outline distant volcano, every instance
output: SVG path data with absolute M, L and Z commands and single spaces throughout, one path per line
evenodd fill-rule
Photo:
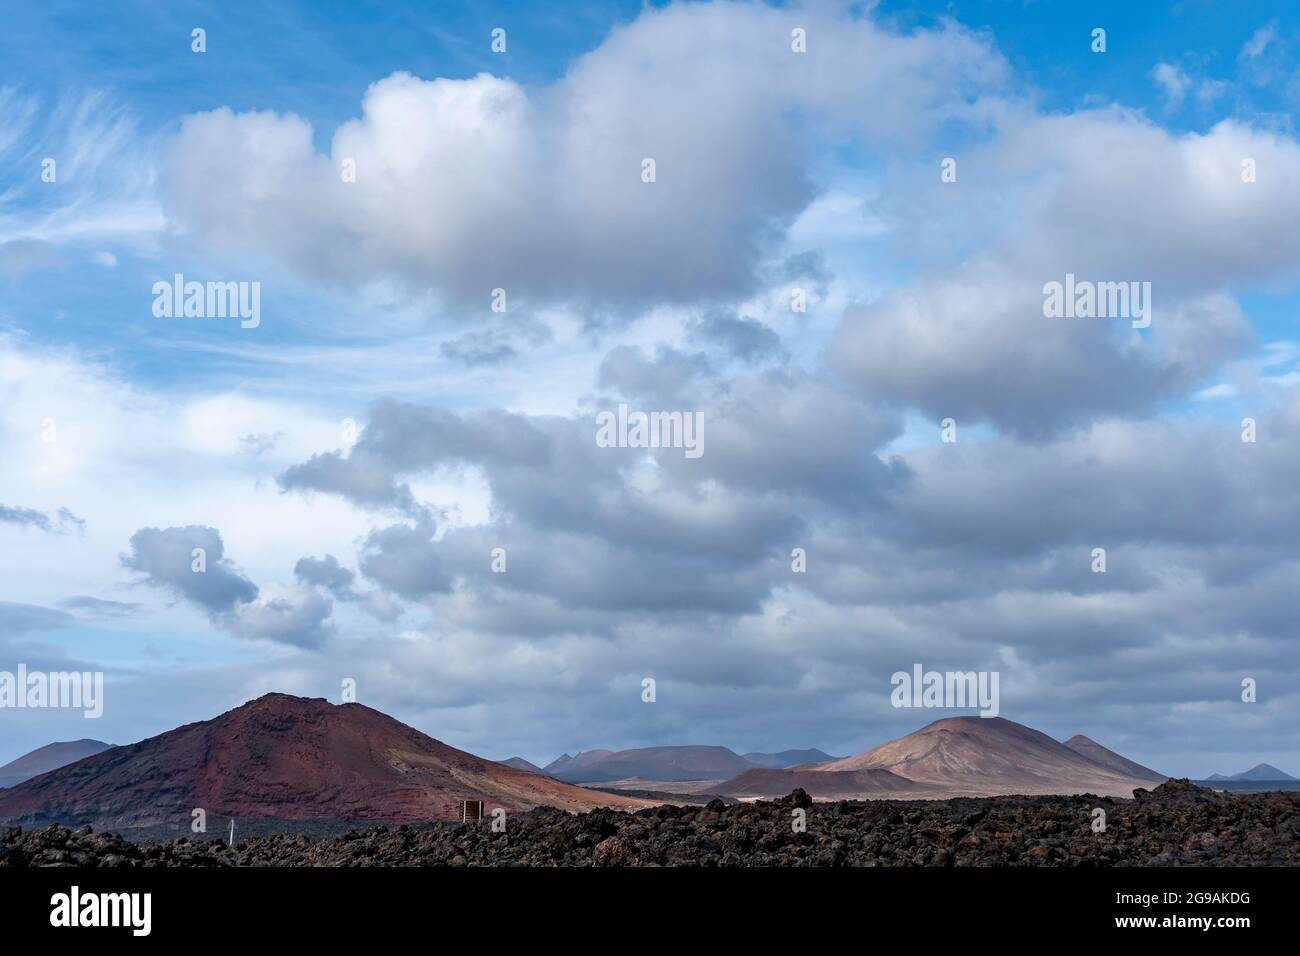
M 1266 763 L 1260 763 L 1249 770 L 1226 776 L 1219 774 L 1213 774 L 1207 779 L 1213 781 L 1296 781 L 1296 778 Z
M 75 741 L 51 743 L 28 753 L 5 765 L 0 767 L 0 788 L 11 787 L 35 776 L 102 752 L 110 748 L 111 744 L 91 739 L 83 739 Z
M 0 819 L 37 822 L 47 820 L 118 827 L 178 823 L 188 827 L 193 809 L 204 809 L 211 818 L 308 819 L 409 822 L 456 818 L 461 800 L 484 800 L 486 812 L 497 806 L 513 812 L 545 805 L 573 811 L 608 806 L 633 809 L 649 804 L 635 799 L 590 791 L 459 751 L 360 703 L 333 705 L 326 700 L 269 694 L 207 721 L 190 724 L 134 744 L 116 747 L 0 792 Z
M 754 765 L 725 746 L 687 745 L 643 748 L 619 751 L 598 750 L 581 752 L 575 757 L 565 754 L 547 766 L 545 772 L 560 779 L 576 782 L 610 782 L 633 778 L 658 781 L 676 781 L 726 778 L 743 772 Z
M 717 786 L 716 792 L 742 797 L 770 794 L 800 786 L 817 798 L 839 798 L 854 794 L 863 798 L 939 798 L 975 796 L 1091 793 L 1127 797 L 1137 788 L 1167 779 L 1084 738 L 1075 738 L 1075 746 L 1067 746 L 1032 728 L 1001 718 L 957 717 L 940 719 L 908 735 L 847 758 L 791 770 L 771 770 L 740 775 Z
M 1149 776 L 1138 777 L 1103 764 L 1031 728 L 1000 717 L 955 717 L 938 720 L 915 732 L 852 757 L 818 766 L 819 771 L 885 769 L 912 781 L 976 795 L 1018 793 L 1032 794 L 1085 792 L 1129 796 L 1135 787 L 1150 785 L 1152 772 L 1133 764 Z

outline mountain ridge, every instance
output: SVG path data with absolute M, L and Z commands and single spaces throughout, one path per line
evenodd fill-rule
M 1162 774 L 1126 758 L 1083 735 L 1078 734 L 1063 742 L 1065 746 L 1103 766 L 1136 779 L 1144 779 L 1159 783 L 1169 779 L 1168 775 Z
M 1295 781 L 1299 779 L 1267 763 L 1260 763 L 1248 770 L 1230 775 L 1214 774 L 1204 779 L 1214 781 Z
M 0 767 L 0 788 L 11 787 L 41 774 L 108 750 L 115 745 L 90 738 L 83 738 L 75 741 L 53 742 L 31 751 Z
M 816 748 L 792 749 L 773 753 L 753 752 L 742 754 L 742 758 L 759 767 L 773 769 L 786 769 L 804 764 L 829 762 L 839 759 Z
M 1105 765 L 1032 728 L 1001 717 L 962 717 L 939 718 L 918 730 L 855 755 L 806 769 L 823 772 L 836 772 L 883 769 L 905 779 L 955 795 L 985 796 L 1017 793 L 1032 794 L 1093 792 L 1100 795 L 1131 796 L 1135 788 L 1151 785 L 1152 777 L 1133 777 Z
M 461 800 L 483 800 L 488 808 L 522 811 L 545 805 L 573 811 L 606 806 L 630 809 L 653 805 L 644 800 L 584 790 L 550 778 L 503 765 L 456 749 L 361 703 L 333 704 L 323 699 L 269 693 L 208 720 L 187 724 L 137 743 L 115 747 L 0 792 L 0 819 L 56 819 L 114 827 L 182 823 L 187 827 L 195 808 L 214 816 L 278 819 L 331 819 L 401 823 L 456 818 Z
M 685 745 L 639 748 L 617 751 L 600 750 L 582 752 L 566 761 L 567 754 L 548 765 L 544 771 L 560 780 L 588 783 L 610 782 L 633 778 L 652 780 L 673 781 L 730 777 L 754 766 L 727 747 L 711 745 Z

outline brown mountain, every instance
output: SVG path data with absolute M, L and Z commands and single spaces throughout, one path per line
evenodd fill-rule
M 28 753 L 0 767 L 0 788 L 11 787 L 33 777 L 107 750 L 114 745 L 91 739 L 83 739 L 75 741 L 51 743 Z
M 577 811 L 602 806 L 632 809 L 652 804 L 642 800 L 590 791 L 481 758 L 449 746 L 368 707 L 271 693 L 210 720 L 190 724 L 135 744 L 117 747 L 0 792 L 0 818 L 33 822 L 49 820 L 117 827 L 163 823 L 189 823 L 192 809 L 203 808 L 212 817 L 408 822 L 456 818 L 461 799 L 483 800 L 487 807 L 518 811 L 544 805 Z
M 1150 785 L 1150 777 L 1134 777 L 1097 762 L 1038 731 L 1003 718 L 957 717 L 940 719 L 911 734 L 851 757 L 816 766 L 816 770 L 834 772 L 884 769 L 906 779 L 944 791 L 941 796 L 969 795 L 1089 793 L 1129 797 L 1135 787 Z
M 1063 743 L 1066 746 L 1096 763 L 1127 776 L 1158 783 L 1162 783 L 1170 777 L 1152 770 L 1112 751 L 1083 735 L 1075 735 Z
M 563 756 L 548 766 L 546 772 L 562 780 L 585 783 L 618 781 L 630 778 L 657 781 L 676 781 L 706 779 L 726 779 L 750 769 L 752 764 L 727 747 L 690 745 L 641 748 L 614 752 L 604 751 L 584 752 L 566 762 Z

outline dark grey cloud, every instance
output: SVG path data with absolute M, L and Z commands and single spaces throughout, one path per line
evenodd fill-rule
M 727 312 L 714 310 L 690 323 L 687 329 L 694 339 L 747 363 L 784 358 L 786 354 L 779 335 L 770 327 L 755 319 Z
M 337 559 L 332 555 L 327 554 L 322 558 L 304 557 L 295 564 L 294 574 L 303 583 L 323 587 L 336 597 L 346 600 L 353 597 L 352 586 L 356 575 L 349 569 L 341 566 Z
M 292 597 L 273 597 L 241 604 L 231 610 L 227 625 L 240 636 L 249 639 L 262 639 L 309 648 L 317 648 L 334 634 L 329 621 L 333 607 L 332 602 L 315 592 L 308 592 Z
M 258 586 L 241 573 L 224 552 L 224 544 L 217 528 L 193 525 L 184 527 L 142 528 L 130 538 L 131 552 L 120 557 L 123 566 L 142 575 L 142 582 L 165 590 L 205 611 L 216 624 L 243 638 L 271 640 L 303 647 L 318 647 L 333 633 L 328 622 L 333 604 L 311 589 L 292 596 L 263 596 Z
M 778 370 L 732 380 L 704 406 L 707 426 L 706 453 L 696 462 L 680 461 L 680 456 L 660 455 L 660 465 L 681 480 L 709 478 L 734 493 L 742 491 L 764 499 L 777 494 L 794 514 L 814 515 L 826 509 L 855 511 L 878 499 L 882 491 L 905 479 L 908 469 L 901 460 L 880 454 L 882 449 L 901 433 L 902 423 L 896 411 L 858 399 L 805 374 Z
M 504 633 L 525 631 L 539 635 L 569 628 L 608 629 L 615 623 L 610 616 L 622 613 L 696 617 L 702 613 L 738 614 L 757 611 L 771 587 L 770 545 L 762 538 L 790 531 L 773 515 L 773 526 L 759 529 L 737 543 L 737 550 L 727 555 L 724 548 L 672 549 L 616 540 L 617 536 L 506 525 L 451 530 L 438 542 L 424 542 L 423 554 L 445 574 L 454 567 L 460 588 L 481 598 L 486 606 L 472 612 L 476 628 Z M 507 573 L 493 572 L 490 558 L 495 548 L 505 550 Z M 389 547 L 383 552 L 390 560 L 410 553 Z
M 224 545 L 217 528 L 192 525 L 183 527 L 142 528 L 130 540 L 131 552 L 120 557 L 123 566 L 142 575 L 145 582 L 167 590 L 213 614 L 222 614 L 233 610 L 236 605 L 255 600 L 259 592 L 255 584 L 238 572 L 234 564 L 224 556 Z
M 597 369 L 597 383 L 603 389 L 607 389 L 627 398 L 643 400 L 663 409 L 683 400 L 693 400 L 714 372 L 713 362 L 702 352 L 689 353 L 670 346 L 660 345 L 651 356 L 639 346 L 616 346 L 605 355 Z
M 435 593 L 448 593 L 451 589 L 451 578 L 444 566 L 437 547 L 432 540 L 435 529 L 431 524 L 421 523 L 413 526 L 398 524 L 370 532 L 362 547 L 359 562 L 362 573 L 389 591 L 409 600 L 419 600 Z
M 282 490 L 315 491 L 336 494 L 362 505 L 372 507 L 387 507 L 406 512 L 420 510 L 408 486 L 394 483 L 384 460 L 369 449 L 353 449 L 350 453 L 328 452 L 313 455 L 309 461 L 289 468 L 278 478 Z
M 830 511 L 862 509 L 903 478 L 903 470 L 872 452 L 899 432 L 896 416 L 874 410 L 800 375 L 772 373 L 733 382 L 719 394 L 683 379 L 675 392 L 692 391 L 706 421 L 705 454 L 694 461 L 672 448 L 654 454 L 660 488 L 652 494 L 638 487 L 636 475 L 645 457 L 635 449 L 601 448 L 595 444 L 595 415 L 563 418 L 488 412 L 457 415 L 445 410 L 388 401 L 375 406 L 370 422 L 349 455 L 333 454 L 323 469 L 320 456 L 285 473 L 283 486 L 339 493 L 362 505 L 407 499 L 409 477 L 467 465 L 476 466 L 492 492 L 494 519 L 489 527 L 449 527 L 441 536 L 431 515 L 439 503 L 410 503 L 415 522 L 376 529 L 364 542 L 358 560 L 362 575 L 405 600 L 424 600 L 451 593 L 458 579 L 494 593 L 524 592 L 568 610 L 576 623 L 594 609 L 655 613 L 756 612 L 773 589 L 773 571 L 784 563 L 809 521 Z M 495 547 L 506 548 L 510 572 L 501 576 L 489 570 L 489 555 Z M 646 361 L 642 353 L 617 350 L 605 369 Z M 681 353 L 661 353 L 661 361 L 676 362 Z M 354 466 L 366 481 L 351 480 Z
M 390 508 L 427 519 L 426 509 L 416 501 L 408 485 L 398 479 L 400 475 L 468 464 L 524 465 L 544 458 L 549 452 L 547 435 L 523 417 L 500 411 L 481 412 L 462 417 L 444 409 L 421 407 L 385 399 L 372 407 L 369 422 L 355 446 L 348 453 L 332 452 L 314 455 L 309 461 L 289 468 L 278 479 L 283 490 L 313 491 L 336 494 L 364 506 Z
M 493 313 L 493 327 L 471 331 L 441 344 L 440 351 L 446 359 L 470 368 L 499 365 L 519 358 L 521 351 L 527 353 L 552 341 L 555 335 L 545 323 L 530 315 L 515 312 Z
M 1052 274 L 1008 270 L 1005 264 L 987 261 L 970 265 L 955 274 L 892 292 L 873 303 L 848 309 L 828 351 L 829 365 L 862 393 L 874 399 L 919 408 L 936 422 L 951 417 L 961 426 L 983 423 L 1034 441 L 1107 417 L 1150 414 L 1163 403 L 1185 398 L 1229 360 L 1243 355 L 1253 339 L 1249 324 L 1233 299 L 1219 294 L 1184 302 L 1165 296 L 1160 285 L 1152 290 L 1156 313 L 1149 334 L 1139 336 L 1128 319 L 1044 317 L 1042 287 Z
M 342 566 L 334 556 L 327 554 L 322 558 L 304 557 L 295 564 L 294 573 L 300 584 L 322 588 L 337 600 L 355 604 L 377 620 L 391 623 L 402 615 L 402 604 L 391 596 L 390 591 L 379 589 L 360 591 L 355 589 L 356 574 L 350 569 Z M 393 569 L 392 556 L 381 556 L 372 573 L 378 579 L 391 578 L 391 593 L 413 592 L 422 596 L 425 592 L 418 586 L 412 586 L 400 567 L 396 568 L 394 574 L 385 573 Z
M 1259 417 L 1264 438 L 1255 443 L 1242 442 L 1237 421 L 1110 421 L 1045 444 L 1024 444 L 1009 438 L 958 440 L 955 444 L 937 445 L 908 458 L 917 477 L 890 497 L 888 512 L 880 516 L 877 532 L 914 544 L 949 551 L 1026 556 L 1065 546 L 1080 548 L 1121 544 L 1178 546 L 1202 550 L 1211 562 L 1217 548 L 1230 547 L 1289 553 L 1300 526 L 1300 504 L 1287 491 L 1279 477 L 1300 466 L 1300 448 L 1288 438 L 1300 423 L 1294 404 Z
M 767 286 L 776 286 L 802 287 L 818 298 L 824 297 L 834 276 L 820 252 L 809 250 L 788 256 L 770 269 L 765 277 Z

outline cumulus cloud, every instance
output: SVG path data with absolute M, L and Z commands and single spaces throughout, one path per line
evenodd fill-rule
M 979 96 L 996 93 L 1006 79 L 1005 64 L 983 39 L 952 24 L 902 35 L 868 19 L 819 9 L 800 11 L 799 21 L 813 39 L 808 55 L 791 54 L 789 13 L 757 5 L 681 5 L 646 13 L 611 36 L 550 86 L 533 89 L 487 74 L 461 80 L 394 74 L 367 89 L 359 117 L 334 131 L 327 154 L 316 151 L 312 126 L 297 116 L 223 109 L 187 117 L 166 152 L 163 173 L 169 208 L 177 223 L 214 245 L 280 257 L 307 274 L 354 282 L 392 278 L 486 310 L 494 287 L 529 300 L 585 303 L 600 308 L 732 297 L 755 288 L 756 272 L 794 216 L 813 198 L 807 145 L 817 134 L 872 142 L 919 137 L 947 122 L 984 123 Z M 646 158 L 657 164 L 654 183 L 641 181 Z M 860 109 L 861 97 L 875 97 L 872 110 Z M 344 181 L 344 166 L 355 169 L 355 182 Z
M 335 556 L 326 554 L 323 558 L 304 557 L 297 562 L 294 568 L 295 576 L 304 583 L 316 585 L 324 588 L 340 599 L 349 599 L 352 595 L 352 585 L 356 575 L 349 569 L 341 566 Z
M 1226 120 L 1203 133 L 1171 134 L 1126 111 L 1115 109 L 1009 121 L 990 142 L 963 159 L 962 168 L 975 185 L 914 182 L 903 194 L 916 199 L 924 220 L 971 227 L 975 249 L 954 265 L 948 257 L 925 263 L 915 281 L 848 309 L 828 351 L 829 364 L 868 395 L 921 408 L 927 415 L 985 422 L 1034 438 L 1114 414 L 1146 415 L 1161 404 L 1188 396 L 1228 362 L 1244 357 L 1254 336 L 1235 298 L 1236 291 L 1294 285 L 1300 278 L 1300 240 L 1289 224 L 1300 212 L 1300 186 L 1292 176 L 1248 181 L 1243 163 L 1248 158 L 1254 169 L 1281 170 L 1300 164 L 1300 146 L 1288 138 Z M 1044 286 L 1071 275 L 1088 282 L 1150 282 L 1151 328 L 1140 335 L 1126 319 L 1061 319 L 1043 315 Z M 977 221 L 996 193 L 1007 214 Z M 1104 158 L 1121 152 L 1131 158 L 1122 171 Z M 917 226 L 905 226 L 899 237 L 917 239 Z M 941 210 L 935 192 L 950 189 Z
M 696 319 L 688 327 L 689 333 L 698 341 L 748 363 L 755 363 L 768 359 L 784 358 L 785 352 L 778 334 L 770 327 L 757 319 L 714 310 Z
M 332 612 L 332 602 L 316 593 L 307 592 L 299 595 L 263 597 L 236 605 L 230 612 L 229 626 L 242 637 L 253 639 L 263 639 L 306 647 L 315 647 L 321 644 L 333 633 L 327 622 Z
M 229 612 L 238 604 L 254 600 L 258 594 L 257 586 L 238 572 L 232 562 L 224 556 L 224 545 L 217 529 L 202 526 L 139 529 L 130 540 L 131 553 L 121 556 L 124 567 L 142 574 L 145 582 L 166 589 L 214 614 Z
M 1128 319 L 1044 317 L 1042 288 L 999 262 L 979 261 L 953 275 L 888 294 L 875 303 L 848 310 L 829 353 L 832 366 L 869 395 L 918 407 L 936 422 L 948 417 L 963 425 L 982 421 L 1033 439 L 1111 415 L 1151 413 L 1162 402 L 1182 398 L 1230 359 L 1242 354 L 1252 338 L 1250 327 L 1233 299 L 1223 295 L 1209 295 L 1190 302 L 1162 305 L 1153 292 L 1155 317 L 1149 338 L 1134 332 Z
M 295 564 L 294 573 L 300 584 L 322 588 L 338 601 L 354 603 L 377 620 L 391 623 L 401 616 L 402 606 L 389 592 L 381 588 L 360 592 L 355 589 L 356 574 L 350 569 L 342 566 L 334 556 L 327 554 L 322 558 L 304 557 Z M 381 556 L 380 565 L 371 569 L 372 575 L 378 579 L 385 579 L 384 569 L 391 566 L 392 556 Z M 393 581 L 392 593 L 400 593 L 411 590 L 402 586 L 399 578 Z M 405 569 L 397 568 L 398 575 L 404 575 Z M 376 537 L 373 533 L 366 541 L 371 542 Z M 425 592 L 417 590 L 417 596 Z
M 141 575 L 142 582 L 167 590 L 207 613 L 215 622 L 243 637 L 307 646 L 319 645 L 330 633 L 326 625 L 333 604 L 312 591 L 296 595 L 266 596 L 225 557 L 222 537 L 215 527 L 196 526 L 139 529 L 130 539 L 130 552 L 121 556 L 122 566 Z
M 348 456 L 336 452 L 289 469 L 281 479 L 284 488 L 341 494 L 369 508 L 409 499 L 414 520 L 377 529 L 365 539 L 358 559 L 362 575 L 402 598 L 417 601 L 452 593 L 457 579 L 500 595 L 517 590 L 567 609 L 678 611 L 756 609 L 771 589 L 772 561 L 787 550 L 804 524 L 790 508 L 799 501 L 810 516 L 829 507 L 858 510 L 900 479 L 900 471 L 872 452 L 897 434 L 896 420 L 805 378 L 775 373 L 731 383 L 722 393 L 700 385 L 688 398 L 702 409 L 709 431 L 707 454 L 695 461 L 667 448 L 648 458 L 633 449 L 602 449 L 595 444 L 595 416 L 527 416 L 496 411 L 458 415 L 446 410 L 386 401 L 373 408 L 369 424 Z M 437 527 L 438 502 L 416 502 L 409 481 L 420 476 L 471 465 L 481 473 L 491 492 L 494 518 L 489 526 Z M 512 571 L 502 576 L 489 572 L 489 553 L 504 546 Z M 351 480 L 354 467 L 367 481 Z

